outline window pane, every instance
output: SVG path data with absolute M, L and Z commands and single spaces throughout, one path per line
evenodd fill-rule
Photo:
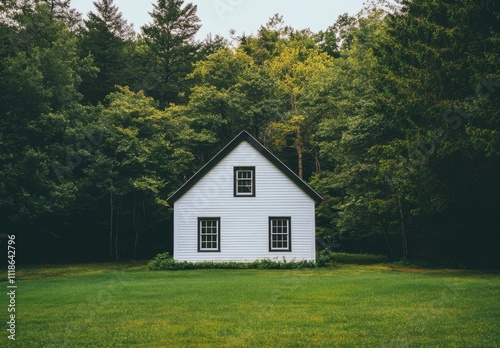
M 219 225 L 219 221 L 214 219 L 208 219 L 206 220 L 199 220 L 200 229 L 199 230 L 200 250 L 217 251 L 219 247 L 218 244 Z
M 278 218 L 276 219 L 270 219 L 270 238 L 271 250 L 286 250 L 286 251 L 290 250 L 290 242 L 289 244 L 290 234 L 289 226 L 290 220 L 287 218 Z
M 247 180 L 238 180 L 238 193 L 252 193 L 252 182 Z
M 239 169 L 235 171 L 235 176 L 236 194 L 249 195 L 254 195 L 253 179 L 254 181 L 254 173 L 253 169 Z
M 252 177 L 252 171 L 248 170 L 239 170 L 241 171 L 237 171 L 237 178 L 240 179 L 251 179 Z

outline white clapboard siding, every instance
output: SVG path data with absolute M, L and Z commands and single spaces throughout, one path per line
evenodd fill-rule
M 287 261 L 296 260 L 315 260 L 315 201 L 300 188 L 264 156 L 246 141 L 242 141 L 238 146 L 225 157 L 180 198 L 174 203 L 174 259 L 185 261 L 238 261 L 242 262 L 268 258 L 272 259 L 285 257 Z M 198 252 L 198 217 L 220 217 L 220 252 Z M 291 217 L 291 251 L 281 252 L 269 252 L 269 217 Z M 234 167 L 239 166 L 255 166 L 255 197 L 234 197 L 233 184 Z

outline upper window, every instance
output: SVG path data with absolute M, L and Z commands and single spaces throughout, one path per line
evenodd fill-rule
M 269 217 L 269 251 L 291 251 L 291 217 Z
M 198 252 L 220 252 L 220 218 L 198 218 Z
M 234 196 L 244 196 L 255 197 L 255 167 L 234 167 Z

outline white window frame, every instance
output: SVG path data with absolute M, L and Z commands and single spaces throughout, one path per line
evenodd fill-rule
M 269 251 L 292 251 L 291 244 L 291 217 L 269 217 Z M 281 242 L 281 246 L 277 245 Z
M 234 167 L 234 197 L 255 197 L 255 167 Z M 239 183 L 243 181 L 250 181 L 250 192 L 239 192 L 239 188 L 244 186 Z M 239 173 L 250 173 L 250 177 L 239 178 Z M 249 185 L 244 185 L 247 186 Z
M 220 217 L 198 217 L 198 252 L 220 252 Z M 210 222 L 210 226 L 206 223 Z M 208 243 L 212 244 L 208 247 Z M 214 248 L 213 243 L 216 243 Z M 215 223 L 215 226 L 212 224 Z

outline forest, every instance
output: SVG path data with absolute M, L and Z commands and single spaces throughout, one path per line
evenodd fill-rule
M 145 259 L 172 248 L 172 209 L 165 200 L 240 131 L 247 130 L 325 198 L 317 208 L 317 250 L 383 254 L 392 259 L 409 259 L 456 266 L 495 267 L 500 265 L 500 70 L 500 3 L 496 0 L 401 0 L 396 2 L 370 1 L 361 12 L 332 18 L 332 25 L 318 32 L 290 27 L 278 13 L 253 35 L 209 36 L 200 41 L 195 37 L 202 24 L 195 5 L 183 0 L 156 0 L 149 23 L 135 32 L 112 0 L 94 0 L 95 9 L 85 17 L 72 8 L 70 0 L 1 0 L 0 11 L 0 239 L 15 233 L 19 262 L 32 263 Z

